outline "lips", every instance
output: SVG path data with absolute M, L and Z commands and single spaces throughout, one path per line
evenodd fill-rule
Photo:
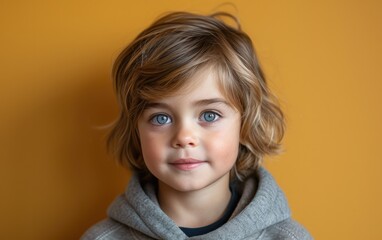
M 177 159 L 169 164 L 176 168 L 180 170 L 186 171 L 188 170 L 192 170 L 204 164 L 206 161 L 199 160 L 190 158 L 185 158 L 187 159 Z

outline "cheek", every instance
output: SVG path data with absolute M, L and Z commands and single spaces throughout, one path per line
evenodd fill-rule
M 233 164 L 236 160 L 238 155 L 239 143 L 240 138 L 239 135 L 239 127 L 236 126 L 231 128 L 220 131 L 215 133 L 208 142 L 208 152 L 214 155 L 210 157 L 219 158 L 221 162 L 222 160 L 228 164 Z
M 155 138 L 155 136 L 153 136 L 143 129 L 139 129 L 139 136 L 141 147 L 142 155 L 145 161 L 145 162 L 150 161 L 156 156 L 158 156 L 158 152 L 160 148 L 159 149 L 158 143 Z

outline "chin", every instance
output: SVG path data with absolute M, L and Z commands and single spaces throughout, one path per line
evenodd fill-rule
M 179 186 L 169 186 L 175 190 L 179 191 L 180 192 L 185 192 L 183 193 L 189 192 L 196 191 L 204 188 L 206 186 L 194 185 L 179 185 L 181 186 L 177 185 Z

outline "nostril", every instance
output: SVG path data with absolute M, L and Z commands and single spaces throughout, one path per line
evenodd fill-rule
M 194 126 L 193 123 L 187 122 L 189 123 L 181 122 L 174 129 L 174 133 L 172 141 L 172 146 L 177 148 L 194 147 L 198 145 L 198 135 Z
M 185 137 L 183 138 L 177 137 L 174 139 L 173 146 L 174 146 L 178 148 L 193 147 L 194 147 L 198 145 L 198 141 L 196 137 Z

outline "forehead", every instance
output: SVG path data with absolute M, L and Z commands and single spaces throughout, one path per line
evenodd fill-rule
M 150 114 L 160 109 L 166 111 L 170 111 L 176 114 L 181 114 L 195 110 L 198 111 L 202 109 L 218 109 L 226 114 L 239 112 L 236 106 L 229 101 L 220 90 L 218 80 L 216 76 L 213 72 L 204 71 L 194 75 L 190 80 L 196 84 L 189 85 L 188 88 L 183 88 L 169 96 L 160 99 L 147 102 L 143 111 L 143 113 Z
M 232 84 L 228 70 L 214 64 L 206 64 L 189 72 L 188 76 L 183 75 L 182 77 L 174 79 L 170 78 L 158 79 L 159 82 L 151 84 L 145 84 L 143 91 L 140 91 L 141 99 L 145 102 L 144 106 L 148 104 L 169 101 L 184 101 L 195 101 L 199 99 L 207 99 L 220 98 L 236 109 L 240 109 L 236 100 L 238 95 L 226 87 Z
M 190 93 L 197 93 L 200 95 L 207 95 L 211 96 L 216 95 L 215 97 L 227 97 L 223 87 L 225 79 L 215 66 L 207 65 L 199 68 L 188 77 L 181 80 L 182 82 L 179 88 L 175 90 L 167 92 L 166 97 L 183 96 L 190 95 Z

